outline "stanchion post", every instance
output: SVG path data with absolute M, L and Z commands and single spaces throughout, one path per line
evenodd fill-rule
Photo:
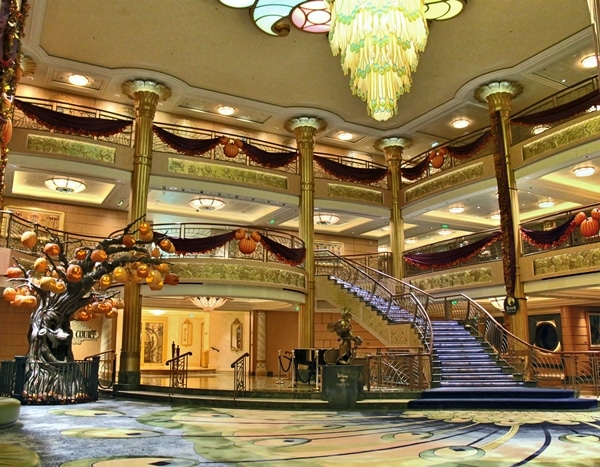
M 296 387 L 296 374 L 295 355 L 295 350 L 293 350 L 292 353 L 292 363 L 291 361 L 292 369 L 292 374 L 291 383 L 290 387 Z
M 315 364 L 316 368 L 315 381 L 315 390 L 318 391 L 319 389 L 319 351 L 317 348 L 315 351 Z
M 284 383 L 282 379 L 281 378 L 281 365 L 282 367 L 281 358 L 281 354 L 282 354 L 281 350 L 278 350 L 278 379 L 276 382 L 276 384 L 280 385 Z

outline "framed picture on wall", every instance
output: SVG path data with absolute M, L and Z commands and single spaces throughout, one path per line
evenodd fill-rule
M 588 319 L 589 341 L 591 347 L 600 347 L 600 312 L 588 312 Z
M 142 327 L 143 331 L 143 350 L 142 348 L 143 358 L 142 363 L 145 365 L 163 365 L 167 358 L 167 345 L 166 340 L 168 336 L 167 331 L 167 321 L 165 320 L 152 319 L 144 322 Z

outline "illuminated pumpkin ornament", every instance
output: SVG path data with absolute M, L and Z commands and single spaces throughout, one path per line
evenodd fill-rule
M 54 257 L 59 255 L 61 251 L 61 248 L 59 244 L 55 243 L 47 243 L 44 247 L 44 253 L 50 256 Z
M 59 280 L 52 283 L 51 282 L 50 289 L 51 291 L 57 294 L 65 293 L 66 289 L 66 284 L 63 280 Z
M 35 260 L 33 268 L 36 272 L 45 272 L 48 268 L 48 261 L 44 258 L 40 257 Z
M 251 254 L 255 251 L 256 247 L 256 241 L 249 237 L 246 237 L 242 239 L 238 242 L 240 252 L 244 254 Z
M 17 295 L 17 290 L 12 287 L 6 287 L 3 292 L 3 299 L 10 302 L 14 300 Z
M 80 248 L 76 250 L 74 255 L 76 260 L 85 260 L 87 256 L 88 252 L 89 251 L 85 248 Z
M 21 236 L 21 244 L 26 248 L 32 248 L 36 245 L 37 241 L 37 235 L 35 232 L 31 231 L 25 231 Z
M 94 262 L 98 262 L 101 263 L 105 262 L 107 258 L 107 252 L 101 249 L 93 249 L 90 255 L 90 259 Z
M 83 270 L 80 265 L 74 264 L 72 264 L 68 266 L 66 273 L 66 277 L 69 282 L 75 283 L 80 282 L 83 276 Z
M 16 266 L 12 266 L 8 268 L 7 269 L 5 275 L 9 278 L 20 278 L 24 277 L 24 273 L 22 269 Z
M 179 277 L 177 274 L 173 273 L 169 273 L 167 274 L 166 274 L 163 280 L 165 284 L 174 286 L 179 284 Z
M 235 143 L 229 142 L 223 148 L 224 155 L 229 158 L 234 158 L 239 154 L 240 150 L 240 149 Z
M 99 286 L 101 289 L 105 289 L 109 287 L 112 283 L 112 278 L 111 274 L 105 274 L 100 277 L 100 278 L 98 282 Z
M 599 232 L 600 228 L 600 224 L 598 220 L 592 217 L 589 217 L 581 223 L 580 227 L 580 231 L 583 236 L 587 237 L 591 237 L 595 235 Z
M 119 266 L 113 270 L 112 275 L 115 282 L 120 283 L 125 283 L 128 281 L 129 277 L 127 269 L 123 267 Z
M 142 241 L 147 242 L 152 241 L 154 234 L 150 224 L 146 222 L 142 222 L 139 226 L 138 233 L 139 231 L 139 236 Z
M 164 238 L 160 240 L 158 245 L 161 250 L 168 253 L 175 249 L 171 241 L 167 238 Z
M 580 212 L 576 214 L 573 220 L 573 223 L 577 226 L 579 226 L 585 219 L 586 221 L 587 216 L 585 212 Z

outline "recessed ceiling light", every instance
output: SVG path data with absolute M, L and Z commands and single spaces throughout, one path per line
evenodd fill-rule
M 581 167 L 578 167 L 573 170 L 574 175 L 577 177 L 587 177 L 593 175 L 595 172 L 595 168 L 591 166 L 585 166 Z
M 190 206 L 197 211 L 215 211 L 223 208 L 226 203 L 222 200 L 218 198 L 210 197 L 198 197 L 189 201 Z
M 337 136 L 338 139 L 343 141 L 347 141 L 351 140 L 354 136 L 352 133 L 346 132 L 339 132 Z
M 490 217 L 491 220 L 500 220 L 501 216 L 500 213 L 493 213 L 495 214 L 491 214 Z
M 70 74 L 67 79 L 68 79 L 69 83 L 76 86 L 85 86 L 90 82 L 89 78 L 83 75 L 75 74 Z
M 413 244 L 417 242 L 417 239 L 413 238 L 407 238 L 406 240 L 405 238 L 405 243 L 408 244 Z
M 548 199 L 543 201 L 538 202 L 537 206 L 540 208 L 549 208 L 554 206 L 555 204 L 554 200 Z
M 585 68 L 592 68 L 597 67 L 598 62 L 597 61 L 597 56 L 594 54 L 585 57 L 580 61 L 581 65 Z
M 451 123 L 454 128 L 458 129 L 462 129 L 468 127 L 470 123 L 470 121 L 465 118 L 458 118 L 454 120 Z
M 460 214 L 464 212 L 465 211 L 465 207 L 461 205 L 456 205 L 454 206 L 450 206 L 448 210 L 449 210 L 450 213 L 455 214 Z
M 62 193 L 69 194 L 78 193 L 86 189 L 86 185 L 82 180 L 65 177 L 52 177 L 45 180 L 45 184 L 48 189 Z
M 229 116 L 234 114 L 236 110 L 234 107 L 222 105 L 217 107 L 217 112 L 221 115 Z
M 438 229 L 438 234 L 444 236 L 450 235 L 453 232 L 449 229 L 440 229 L 439 231 Z

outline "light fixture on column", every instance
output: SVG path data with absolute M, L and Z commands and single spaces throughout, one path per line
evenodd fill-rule
M 412 73 L 416 71 L 420 53 L 424 50 L 428 36 L 428 20 L 446 20 L 458 15 L 466 5 L 466 0 L 365 0 L 359 2 L 355 0 L 219 0 L 225 5 L 237 8 L 250 7 L 250 17 L 262 31 L 271 35 L 286 36 L 289 32 L 288 16 L 296 27 L 306 32 L 323 33 L 328 31 L 331 50 L 334 55 L 340 55 L 343 72 L 350 75 L 350 87 L 353 93 L 366 102 L 369 115 L 377 121 L 386 121 L 397 113 L 397 100 L 401 95 L 410 91 Z
M 193 199 L 189 201 L 190 206 L 197 211 L 213 211 L 218 210 L 224 207 L 226 203 L 222 200 L 218 198 L 212 197 L 208 197 L 201 196 Z
M 225 297 L 207 297 L 201 296 L 203 297 L 189 297 L 191 302 L 197 307 L 205 311 L 211 311 L 215 309 L 219 308 L 226 304 L 230 299 Z
M 333 225 L 339 221 L 339 216 L 336 215 L 332 213 L 319 213 L 314 215 L 314 222 L 316 225 L 325 226 Z
M 81 180 L 73 178 L 67 177 L 60 177 L 52 177 L 45 180 L 45 186 L 51 190 L 59 192 L 68 194 L 77 193 L 84 191 L 86 187 L 85 183 Z

